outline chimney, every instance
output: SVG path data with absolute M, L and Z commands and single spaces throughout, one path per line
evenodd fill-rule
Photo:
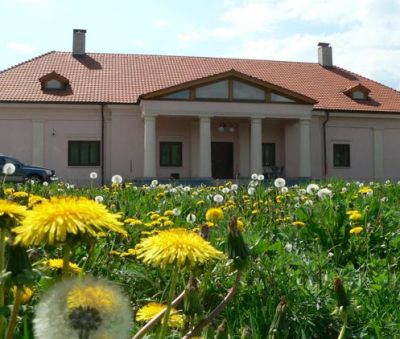
M 73 32 L 73 46 L 72 55 L 77 57 L 86 55 L 85 46 L 85 40 L 86 30 L 82 29 L 74 29 Z
M 318 42 L 318 62 L 321 66 L 326 67 L 331 67 L 333 66 L 332 55 L 332 48 L 329 43 Z

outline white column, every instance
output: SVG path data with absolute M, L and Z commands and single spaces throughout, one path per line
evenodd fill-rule
M 193 121 L 191 125 L 191 178 L 195 178 L 199 176 L 198 172 L 199 168 L 199 124 L 197 121 Z
M 44 121 L 38 120 L 37 121 L 33 121 L 33 135 L 32 144 L 33 148 L 32 155 L 32 164 L 38 166 L 44 166 Z
M 310 139 L 310 120 L 301 119 L 299 122 L 299 177 L 311 177 L 311 161 L 310 146 L 311 148 Z
M 250 159 L 250 164 L 251 174 L 255 173 L 260 174 L 263 172 L 262 165 L 262 118 L 251 118 L 251 126 Z
M 239 123 L 239 131 L 238 129 L 239 135 L 239 167 L 240 177 L 250 177 L 250 156 L 249 152 L 250 146 L 249 129 L 249 125 L 248 122 L 243 122 L 245 123 Z
M 374 179 L 382 179 L 384 176 L 384 167 L 383 156 L 384 142 L 383 129 L 376 128 L 373 129 L 374 135 Z
M 200 117 L 199 122 L 200 122 L 199 127 L 199 169 L 198 174 L 200 178 L 211 178 L 211 138 L 210 121 L 210 117 Z
M 144 116 L 144 177 L 151 178 L 156 177 L 156 116 Z

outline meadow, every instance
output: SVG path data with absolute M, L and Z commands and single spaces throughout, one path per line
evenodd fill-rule
M 109 186 L 97 187 L 97 176 L 92 174 L 92 186 L 83 188 L 60 182 L 15 184 L 4 182 L 0 199 L 0 334 L 6 338 L 187 338 L 191 337 L 212 338 L 400 338 L 400 209 L 400 184 L 395 182 L 349 182 L 340 180 L 306 183 L 288 187 L 282 178 L 269 182 L 254 174 L 248 186 L 239 186 L 229 181 L 220 186 L 194 187 L 153 182 L 149 185 L 138 187 L 117 176 Z M 164 312 L 160 321 L 142 329 L 160 311 Z

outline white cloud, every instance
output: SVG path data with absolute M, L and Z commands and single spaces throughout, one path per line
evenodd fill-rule
M 317 45 L 318 41 L 329 42 L 333 45 L 333 59 L 335 64 L 366 76 L 391 85 L 398 88 L 400 81 L 400 46 L 400 22 L 398 18 L 400 14 L 400 2 L 396 0 L 354 0 L 350 2 L 346 0 L 327 1 L 323 0 L 283 0 L 279 1 L 267 0 L 246 0 L 242 1 L 226 0 L 225 12 L 221 18 L 222 24 L 217 28 L 192 27 L 177 37 L 179 44 L 188 44 L 200 41 L 212 41 L 222 43 L 232 53 L 228 56 L 297 61 L 317 62 Z
M 28 43 L 10 42 L 7 44 L 7 48 L 19 54 L 24 55 L 35 53 L 38 49 L 38 47 L 34 45 Z

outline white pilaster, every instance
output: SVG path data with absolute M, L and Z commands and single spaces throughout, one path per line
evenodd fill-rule
M 299 122 L 299 177 L 311 177 L 311 159 L 310 146 L 311 148 L 310 139 L 310 120 L 302 119 Z
M 384 144 L 383 129 L 376 128 L 375 127 L 373 131 L 374 139 L 374 179 L 382 179 L 384 176 L 384 167 L 383 154 Z
M 193 121 L 191 125 L 191 178 L 195 178 L 199 176 L 199 124 L 197 121 Z
M 33 121 L 33 138 L 32 142 L 33 147 L 32 156 L 32 164 L 38 166 L 44 166 L 44 121 L 38 120 L 37 121 Z
M 251 171 L 251 174 L 256 173 L 261 175 L 263 171 L 262 166 L 262 118 L 251 118 L 251 133 L 250 140 L 251 138 L 250 147 L 250 159 L 251 163 L 250 167 Z
M 239 131 L 239 167 L 240 177 L 250 177 L 250 155 L 249 151 L 250 147 L 249 128 L 249 126 L 248 122 L 244 122 L 246 123 L 240 123 L 238 133 Z
M 144 116 L 144 177 L 151 178 L 156 177 L 156 116 Z
M 199 120 L 199 169 L 198 174 L 200 178 L 211 178 L 211 138 L 210 121 L 210 117 L 200 117 Z

